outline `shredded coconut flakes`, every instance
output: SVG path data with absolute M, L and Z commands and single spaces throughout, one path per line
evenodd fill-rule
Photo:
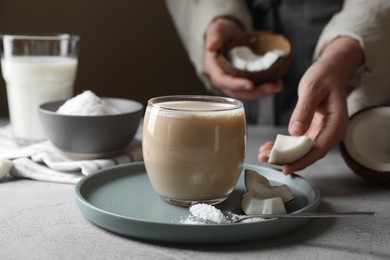
M 201 204 L 196 204 L 190 207 L 189 209 L 191 213 L 191 214 L 200 219 L 211 222 L 216 223 L 222 223 L 226 222 L 226 219 L 223 213 L 218 209 L 211 205 L 200 203 Z
M 91 116 L 109 115 L 118 114 L 121 112 L 115 108 L 109 106 L 101 99 L 97 96 L 92 92 L 92 91 L 88 90 L 66 101 L 63 105 L 58 108 L 57 113 L 67 115 Z

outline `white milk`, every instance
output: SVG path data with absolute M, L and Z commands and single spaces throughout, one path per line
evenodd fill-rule
M 73 86 L 76 75 L 77 65 L 77 59 L 65 57 L 33 56 L 29 57 L 14 57 L 1 60 L 3 78 L 6 80 L 8 103 L 11 123 L 15 138 L 21 142 L 24 140 L 33 140 L 37 141 L 45 138 L 45 136 L 39 119 L 38 106 L 43 103 L 51 101 L 69 99 L 73 93 Z

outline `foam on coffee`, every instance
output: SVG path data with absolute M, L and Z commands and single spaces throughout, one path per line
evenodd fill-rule
M 218 117 L 225 116 L 223 117 L 236 116 L 240 116 L 244 113 L 243 109 L 237 109 L 237 105 L 224 103 L 212 102 L 183 101 L 171 101 L 169 102 L 164 102 L 159 104 L 159 107 L 163 109 L 163 111 L 160 111 L 160 116 L 173 117 Z M 150 107 L 147 108 L 150 109 Z

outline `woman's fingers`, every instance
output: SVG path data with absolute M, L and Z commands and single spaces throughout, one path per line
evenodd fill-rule
M 262 162 L 267 162 L 271 151 L 274 144 L 274 142 L 273 141 L 269 141 L 261 146 L 260 145 L 259 151 L 258 160 Z

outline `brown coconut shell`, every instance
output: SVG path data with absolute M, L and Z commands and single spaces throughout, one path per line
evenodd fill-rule
M 340 152 L 344 160 L 349 168 L 358 176 L 368 181 L 376 184 L 385 185 L 390 185 L 390 172 L 381 172 L 370 169 L 362 165 L 355 160 L 349 155 L 343 142 L 341 142 L 339 146 Z
M 255 32 L 247 33 L 219 50 L 217 54 L 217 61 L 225 73 L 235 77 L 245 78 L 249 79 L 257 85 L 266 82 L 275 81 L 282 78 L 288 70 L 291 64 L 291 60 L 292 48 L 290 42 L 283 36 L 279 34 L 274 34 L 264 31 L 257 31 Z M 229 50 L 239 46 L 248 46 L 256 55 L 263 55 L 269 51 L 277 49 L 285 51 L 286 55 L 279 58 L 268 70 L 252 71 L 248 71 L 235 68 L 231 63 L 228 57 Z
M 372 183 L 382 185 L 390 185 L 390 172 L 379 171 L 372 169 L 368 168 L 360 163 L 356 160 L 349 154 L 344 141 L 339 144 L 340 155 L 341 154 L 348 167 L 358 176 Z M 358 112 L 351 116 L 350 120 L 354 120 L 352 119 L 359 114 L 374 108 L 382 107 L 384 106 L 373 106 L 364 109 Z

